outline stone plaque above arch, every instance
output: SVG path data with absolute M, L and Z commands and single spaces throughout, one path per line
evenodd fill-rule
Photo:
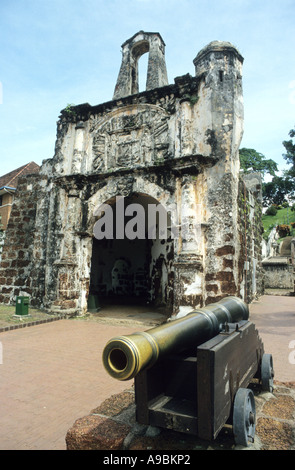
M 168 158 L 169 154 L 168 124 L 169 116 L 164 109 L 158 106 L 146 104 L 137 104 L 120 108 L 113 111 L 102 118 L 95 119 L 91 127 L 92 144 L 93 171 L 97 172 L 122 168 L 147 165 L 162 161 Z

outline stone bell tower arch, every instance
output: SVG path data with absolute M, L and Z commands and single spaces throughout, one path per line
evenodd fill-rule
M 167 73 L 165 59 L 165 43 L 159 33 L 151 33 L 140 31 L 122 44 L 122 61 L 115 89 L 113 99 L 116 99 L 139 93 L 138 66 L 138 60 L 145 53 L 149 53 L 147 74 L 146 87 L 146 91 L 156 88 L 168 85 Z

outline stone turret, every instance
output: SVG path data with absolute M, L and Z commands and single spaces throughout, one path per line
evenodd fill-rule
M 230 73 L 230 67 L 236 67 L 240 69 L 240 77 L 236 77 L 241 79 L 241 66 L 244 60 L 238 49 L 229 42 L 223 41 L 212 41 L 199 52 L 193 62 L 195 66 L 195 72 L 196 76 L 198 76 L 209 69 L 209 64 L 211 64 L 212 71 L 214 70 L 215 74 L 218 75 L 219 80 L 223 82 L 223 76 Z M 212 67 L 213 60 L 216 66 Z
M 239 51 L 231 43 L 224 41 L 212 41 L 198 53 L 193 62 L 195 66 L 195 73 L 196 77 L 205 76 L 205 81 L 204 90 L 208 98 L 208 109 L 206 114 L 211 116 L 212 122 L 211 134 L 210 138 L 215 144 L 214 152 L 216 156 L 225 158 L 231 167 L 228 170 L 238 175 L 239 167 L 239 158 L 238 151 L 243 133 L 243 123 L 244 113 L 242 83 L 242 66 L 244 60 Z

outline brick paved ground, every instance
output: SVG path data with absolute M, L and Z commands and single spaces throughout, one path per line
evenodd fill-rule
M 295 339 L 295 296 L 273 296 L 265 295 L 250 305 L 250 319 L 255 324 L 264 343 L 265 352 L 273 355 L 275 375 L 275 379 L 284 382 L 295 382 L 295 364 L 289 363 L 289 358 L 292 353 L 294 359 Z M 292 341 L 294 346 L 291 349 L 289 346 Z
M 105 399 L 130 387 L 132 382 L 119 382 L 114 380 L 102 369 L 101 354 L 106 341 L 117 334 L 128 334 L 133 331 L 151 328 L 143 325 L 115 325 L 75 320 L 61 320 L 56 322 L 0 333 L 0 340 L 3 351 L 3 362 L 0 367 L 0 450 L 46 450 L 65 449 L 65 435 L 76 419 L 88 414 L 90 410 L 100 405 Z M 289 364 L 288 359 L 290 353 L 289 342 L 295 339 L 295 297 L 281 297 L 265 296 L 251 306 L 251 319 L 257 326 L 265 345 L 266 352 L 271 352 L 274 357 L 276 379 L 282 381 L 295 381 L 295 365 Z
M 86 414 L 112 394 L 123 390 L 131 384 L 115 381 L 101 368 L 101 352 L 108 339 L 117 334 L 127 334 L 134 331 L 134 326 L 116 326 L 72 320 L 61 320 L 56 322 L 1 333 L 0 338 L 3 351 L 3 362 L 0 367 L 0 450 L 45 450 L 65 449 L 65 434 L 76 419 Z M 136 326 L 137 331 L 146 328 Z

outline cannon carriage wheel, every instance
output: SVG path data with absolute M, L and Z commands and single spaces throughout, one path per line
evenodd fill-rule
M 261 389 L 264 391 L 273 392 L 273 383 L 274 375 L 273 362 L 272 355 L 270 354 L 263 354 L 261 364 Z
M 233 405 L 233 430 L 235 442 L 237 445 L 248 446 L 249 444 L 254 442 L 255 428 L 256 416 L 255 401 L 253 391 L 247 388 L 239 388 L 236 393 Z M 263 354 L 261 361 L 260 372 L 261 391 L 273 392 L 274 377 L 273 360 L 271 354 Z
M 255 428 L 256 416 L 256 412 L 254 396 L 252 390 L 245 388 L 239 388 L 235 396 L 233 408 L 233 430 L 235 442 L 237 445 L 241 445 L 247 447 L 249 444 L 254 442 Z

